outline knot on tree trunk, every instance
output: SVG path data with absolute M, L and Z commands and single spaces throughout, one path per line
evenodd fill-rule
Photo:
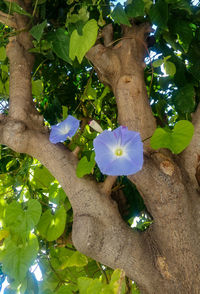
M 105 44 L 98 44 L 90 49 L 86 56 L 94 65 L 98 75 L 101 81 L 107 84 L 112 87 L 113 91 L 115 91 L 115 86 L 118 81 L 119 77 L 126 75 L 134 75 L 137 71 L 143 74 L 144 66 L 145 68 L 144 59 L 145 53 L 148 52 L 147 43 L 147 37 L 151 30 L 149 23 L 144 23 L 139 25 L 133 24 L 132 27 L 122 26 L 122 37 L 117 40 L 113 40 L 113 28 L 111 24 L 105 27 L 102 32 L 101 36 L 102 36 Z

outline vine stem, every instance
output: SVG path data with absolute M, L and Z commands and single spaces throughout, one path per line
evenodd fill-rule
M 38 0 L 36 0 L 34 7 L 33 14 L 32 12 L 32 17 L 34 17 L 34 15 L 35 15 L 38 3 Z
M 96 262 L 97 265 L 101 272 L 105 277 L 107 285 L 108 284 L 109 284 L 108 278 L 106 273 L 102 268 L 99 262 Z

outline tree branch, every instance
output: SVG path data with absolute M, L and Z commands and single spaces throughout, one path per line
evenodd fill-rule
M 17 27 L 16 21 L 15 20 L 13 16 L 7 14 L 2 12 L 1 10 L 0 12 L 0 22 L 7 26 L 11 27 L 16 29 Z
M 102 193 L 108 196 L 110 196 L 112 188 L 115 182 L 116 182 L 117 176 L 107 176 L 107 177 L 103 183 L 102 183 L 101 187 Z
M 148 210 L 154 218 L 153 228 L 150 235 L 153 240 L 157 240 L 157 247 L 167 250 L 162 254 L 169 254 L 174 257 L 174 261 L 169 261 L 170 274 L 162 272 L 163 276 L 175 276 L 174 267 L 174 263 L 184 271 L 187 272 L 187 266 L 189 261 L 196 265 L 198 261 L 193 244 L 198 237 L 190 227 L 196 225 L 196 221 L 192 216 L 195 212 L 194 208 L 191 204 L 191 200 L 185 183 L 189 179 L 184 178 L 180 169 L 173 159 L 169 152 L 160 151 L 156 152 L 150 149 L 148 141 L 144 142 L 144 165 L 141 171 L 129 178 L 135 183 L 143 198 L 146 206 Z M 118 117 L 120 124 L 140 133 L 143 140 L 151 136 L 156 128 L 156 124 L 148 100 L 144 82 L 144 64 L 145 48 L 144 44 L 149 30 L 148 24 L 143 24 L 138 26 L 134 24 L 132 28 L 124 27 L 124 34 L 119 43 L 113 47 L 105 47 L 99 44 L 90 49 L 87 55 L 97 69 L 97 73 L 101 79 L 111 86 L 116 98 L 118 109 Z M 165 267 L 162 266 L 162 257 L 158 263 L 162 271 Z M 187 255 L 187 261 L 183 255 L 186 251 L 191 253 Z M 173 249 L 176 248 L 176 255 Z
M 7 55 L 9 59 L 10 63 L 10 87 L 9 91 L 10 95 L 9 112 L 9 117 L 13 120 L 19 121 L 19 118 L 29 127 L 33 129 L 41 129 L 42 127 L 43 119 L 36 110 L 33 102 L 32 95 L 32 91 L 31 72 L 34 58 L 31 54 L 27 52 L 27 48 L 30 48 L 31 37 L 26 31 L 22 35 L 27 37 L 23 39 L 23 42 L 20 41 L 21 35 L 14 37 L 10 38 L 9 44 L 7 46 Z
M 6 145 L 16 151 L 26 153 L 40 160 L 58 180 L 68 196 L 74 212 L 73 237 L 73 242 L 77 249 L 91 257 L 111 267 L 116 268 L 118 267 L 124 269 L 127 275 L 138 283 L 142 289 L 152 289 L 156 280 L 161 278 L 159 272 L 153 270 L 154 256 L 148 255 L 147 236 L 135 232 L 128 227 L 121 218 L 118 211 L 116 203 L 102 193 L 98 188 L 98 184 L 88 178 L 77 178 L 76 171 L 77 159 L 61 144 L 51 144 L 47 135 L 39 132 L 30 130 L 25 128 L 23 123 L 14 121 L 10 121 L 4 126 L 3 133 L 3 139 L 1 143 Z M 146 280 L 145 275 L 146 271 L 151 272 L 152 276 Z
M 199 184 L 197 179 L 199 179 L 200 174 L 199 174 L 200 154 L 200 104 L 199 104 L 195 113 L 194 112 L 192 123 L 193 121 L 195 131 L 192 140 L 190 144 L 184 151 L 180 156 L 182 162 L 181 162 L 188 174 L 191 180 L 194 187 L 198 188 L 200 184 Z

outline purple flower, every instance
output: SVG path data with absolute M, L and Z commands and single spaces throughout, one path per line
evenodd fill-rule
M 127 127 L 121 126 L 111 132 L 106 130 L 96 137 L 93 142 L 95 151 L 95 160 L 98 166 L 103 174 L 115 176 L 130 175 L 135 173 L 142 169 L 143 161 L 143 144 L 141 140 L 139 132 L 129 131 Z
M 59 123 L 56 125 L 51 126 L 51 130 L 49 139 L 52 143 L 56 144 L 56 143 L 65 141 L 69 136 L 69 138 L 73 137 L 79 127 L 80 121 L 72 116 L 70 115 L 68 115 L 67 120 L 66 118 L 63 122 Z

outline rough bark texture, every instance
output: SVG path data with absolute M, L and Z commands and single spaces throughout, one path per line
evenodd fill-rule
M 7 52 L 10 62 L 10 106 L 9 115 L 5 117 L 0 116 L 0 143 L 8 146 L 18 152 L 23 152 L 35 157 L 42 162 L 59 181 L 71 201 L 74 213 L 73 236 L 73 242 L 78 250 L 112 268 L 121 268 L 125 270 L 127 276 L 136 281 L 140 289 L 141 293 L 190 294 L 200 293 L 200 271 L 199 267 L 200 253 L 199 247 L 200 239 L 200 199 L 198 187 L 198 169 L 200 150 L 199 109 L 194 117 L 195 133 L 192 143 L 180 156 L 173 157 L 170 153 L 162 150 L 155 152 L 150 149 L 148 139 L 145 143 L 144 167 L 140 172 L 130 178 L 136 185 L 142 196 L 149 211 L 154 219 L 154 223 L 146 232 L 140 233 L 132 230 L 123 222 L 118 211 L 116 203 L 107 195 L 113 179 L 107 181 L 103 188 L 89 178 L 78 179 L 75 170 L 77 162 L 76 158 L 61 144 L 54 145 L 49 142 L 48 131 L 42 126 L 42 119 L 37 112 L 33 104 L 31 94 L 31 70 L 33 63 L 33 58 L 27 51 L 31 46 L 31 37 L 26 31 L 10 41 L 7 47 Z M 123 27 L 123 39 L 116 45 L 112 47 L 112 25 L 107 26 L 103 31 L 104 45 L 98 44 L 87 53 L 87 57 L 93 64 L 101 80 L 111 87 L 116 97 L 120 124 L 125 125 L 130 129 L 140 131 L 143 140 L 150 137 L 155 129 L 156 125 L 148 100 L 143 77 L 145 48 L 145 42 L 150 28 L 148 24 L 137 25 L 133 24 L 132 28 Z M 13 26 L 20 30 L 27 24 L 26 17 L 16 15 L 11 21 Z M 30 1 L 25 1 L 26 9 Z M 0 21 L 4 21 L 0 14 Z

